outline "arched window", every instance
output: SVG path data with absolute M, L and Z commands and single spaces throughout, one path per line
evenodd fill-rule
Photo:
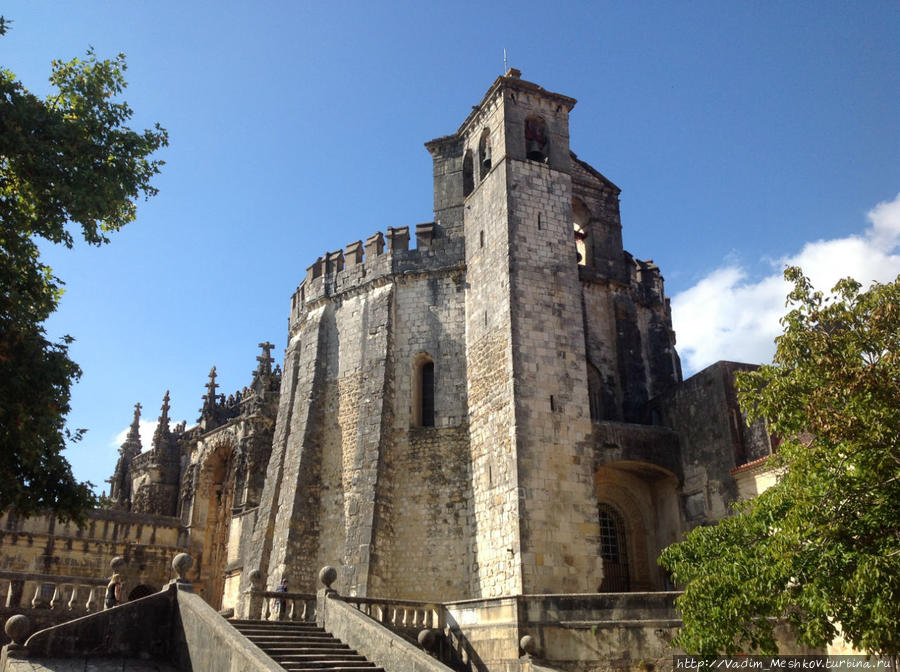
M 489 129 L 485 128 L 482 133 L 479 143 L 479 177 L 482 181 L 490 171 L 492 163 L 491 148 L 491 142 Z
M 546 122 L 541 118 L 536 116 L 532 116 L 525 119 L 525 132 L 526 158 L 535 161 L 546 162 L 549 155 L 549 135 Z
M 474 171 L 472 151 L 471 150 L 467 150 L 464 157 L 463 166 L 463 191 L 464 197 L 468 196 L 474 189 Z
M 598 369 L 588 361 L 587 368 L 590 419 L 594 422 L 598 422 L 603 419 L 602 408 L 602 378 Z
M 627 542 L 624 521 L 620 513 L 611 505 L 604 503 L 598 504 L 600 540 L 600 553 L 603 560 L 603 578 L 597 592 L 627 592 L 630 588 L 627 552 Z
M 412 420 L 414 425 L 420 427 L 435 427 L 435 369 L 433 360 L 426 355 L 422 355 L 418 360 L 415 368 L 413 384 L 413 415 Z

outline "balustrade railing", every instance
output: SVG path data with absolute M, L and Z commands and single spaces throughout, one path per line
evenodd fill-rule
M 104 594 L 108 579 L 102 578 L 80 577 L 0 570 L 0 606 L 8 608 L 26 608 L 89 613 L 103 609 Z
M 436 603 L 419 601 L 347 596 L 341 595 L 340 599 L 356 608 L 363 613 L 382 624 L 390 628 L 415 630 L 430 629 L 443 630 L 445 625 L 442 606 Z
M 294 592 L 272 591 L 252 590 L 253 595 L 263 598 L 261 616 L 263 620 L 278 620 L 302 622 L 316 622 L 316 594 Z

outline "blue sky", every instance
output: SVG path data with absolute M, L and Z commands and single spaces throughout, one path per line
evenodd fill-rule
M 129 423 L 134 402 L 142 402 L 149 432 L 166 389 L 171 389 L 173 418 L 194 423 L 209 368 L 216 364 L 226 394 L 249 383 L 259 341 L 268 340 L 284 351 L 290 295 L 316 257 L 380 230 L 432 220 L 431 163 L 422 142 L 453 132 L 503 69 L 503 48 L 524 78 L 579 100 L 571 116 L 572 149 L 622 188 L 623 237 L 629 252 L 660 264 L 673 305 L 680 350 L 688 372 L 721 358 L 756 361 L 769 357 L 785 292 L 778 277 L 786 260 L 803 263 L 821 286 L 842 275 L 886 281 L 900 273 L 900 3 L 870 0 L 863 2 L 389 2 L 44 2 L 6 0 L 1 12 L 15 23 L 0 43 L 0 62 L 36 93 L 47 93 L 50 60 L 80 56 L 90 44 L 102 58 L 127 53 L 132 127 L 166 126 L 171 139 L 157 197 L 140 205 L 138 218 L 103 248 L 45 249 L 45 259 L 68 285 L 61 309 L 47 327 L 52 336 L 74 335 L 72 353 L 85 372 L 74 392 L 71 426 L 89 428 L 84 440 L 67 451 L 77 476 L 105 488 L 117 454 L 116 437 Z

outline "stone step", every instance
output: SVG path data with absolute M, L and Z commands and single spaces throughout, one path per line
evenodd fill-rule
M 256 645 L 270 656 L 283 656 L 290 655 L 297 656 L 318 657 L 351 656 L 358 655 L 358 652 L 345 646 L 335 646 L 324 648 L 294 647 L 283 647 L 273 648 Z
M 250 628 L 257 629 L 262 629 L 277 628 L 295 631 L 311 631 L 324 632 L 324 630 L 313 623 L 285 622 L 247 621 L 231 621 L 232 625 L 238 629 Z
M 314 624 L 276 621 L 231 620 L 232 625 L 263 651 L 268 656 L 288 672 L 385 672 L 382 668 L 377 667 L 356 651 Z
M 362 660 L 341 658 L 327 659 L 300 659 L 276 657 L 272 658 L 281 665 L 294 664 L 302 665 L 314 669 L 327 669 L 338 666 L 357 669 L 373 668 L 375 666 L 364 658 Z
M 252 633 L 242 632 L 242 634 L 255 641 L 284 642 L 307 642 L 313 645 L 319 643 L 333 641 L 332 636 L 318 637 L 312 637 L 305 635 L 293 635 L 282 633 Z
M 307 667 L 302 664 L 292 664 L 288 663 L 281 666 L 289 672 L 321 672 L 322 668 Z M 324 668 L 332 672 L 358 672 L 362 668 L 349 667 L 342 667 L 338 666 L 336 667 Z M 384 668 L 378 667 L 372 667 L 368 668 L 363 668 L 368 672 L 385 672 Z
M 320 672 L 325 669 L 331 672 L 360 672 L 360 670 L 365 670 L 365 672 L 384 672 L 383 668 L 374 666 L 370 663 L 368 667 L 348 666 L 339 662 L 329 663 L 324 666 L 317 666 L 306 663 L 278 663 L 290 672 Z

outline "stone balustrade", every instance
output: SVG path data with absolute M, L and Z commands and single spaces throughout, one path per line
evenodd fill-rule
M 443 630 L 445 625 L 444 610 L 442 605 L 434 603 L 408 600 L 385 599 L 368 597 L 341 596 L 340 599 L 353 606 L 366 615 L 389 628 L 396 629 L 412 629 L 418 631 L 424 629 L 432 629 Z
M 278 620 L 315 623 L 316 617 L 316 595 L 307 593 L 260 590 L 251 587 L 251 593 L 254 597 L 261 598 L 262 602 L 261 619 L 266 620 Z
M 44 609 L 82 613 L 89 613 L 103 609 L 104 594 L 108 579 L 104 578 L 81 577 L 0 570 L 0 606 L 7 608 L 21 608 Z

